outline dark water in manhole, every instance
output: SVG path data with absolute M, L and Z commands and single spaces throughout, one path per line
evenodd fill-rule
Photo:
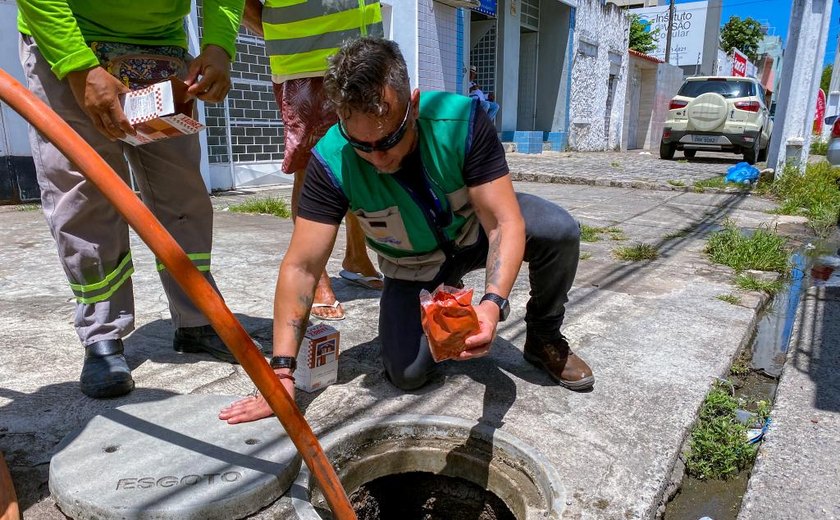
M 515 516 L 501 499 L 494 494 L 467 480 L 423 472 L 411 472 L 385 476 L 364 484 L 350 496 L 350 500 L 359 520 L 516 520 Z
M 813 248 L 802 249 L 793 254 L 791 258 L 793 268 L 788 282 L 763 312 L 748 351 L 741 355 L 741 359 L 749 362 L 750 373 L 740 376 L 729 376 L 735 391 L 735 397 L 756 400 L 774 400 L 778 382 L 786 357 L 801 295 L 807 288 L 817 284 L 836 283 L 840 269 L 840 251 L 837 243 L 822 243 Z M 725 481 L 715 480 L 699 480 L 687 475 L 683 478 L 679 493 L 667 504 L 663 520 L 697 520 L 705 516 L 717 520 L 736 520 L 748 485 L 751 467 Z

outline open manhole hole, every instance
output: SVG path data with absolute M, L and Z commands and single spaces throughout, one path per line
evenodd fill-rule
M 565 507 L 565 489 L 556 470 L 543 455 L 507 433 L 458 418 L 438 416 L 400 415 L 361 421 L 326 435 L 321 441 L 327 456 L 331 460 L 360 520 L 419 520 L 423 519 L 472 520 L 512 520 L 559 519 Z M 328 520 L 332 518 L 327 505 L 308 469 L 304 466 L 290 492 L 299 520 Z

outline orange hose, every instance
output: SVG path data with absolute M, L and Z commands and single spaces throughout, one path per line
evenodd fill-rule
M 12 480 L 4 459 L 3 453 L 0 451 L 0 520 L 20 520 L 19 507 Z
M 175 240 L 115 172 L 70 126 L 46 105 L 2 69 L 0 69 L 0 97 L 60 150 L 102 193 L 116 208 L 128 223 L 155 254 L 194 303 L 203 313 L 269 404 L 314 476 L 336 518 L 340 520 L 356 520 L 356 515 L 334 470 L 310 427 L 261 354 L 253 344 L 250 337 L 226 305 L 220 296 L 192 263 Z

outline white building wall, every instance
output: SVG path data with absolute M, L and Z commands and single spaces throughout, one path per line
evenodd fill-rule
M 670 99 L 676 95 L 684 80 L 683 72 L 681 68 L 665 64 L 661 64 L 656 71 L 656 86 L 654 94 L 652 113 L 648 135 L 645 146 L 651 149 L 657 149 L 660 143 L 666 120 L 668 116 Z
M 418 85 L 421 90 L 440 90 L 456 92 L 457 88 L 457 76 L 460 72 L 458 66 L 459 60 L 457 42 L 456 8 L 431 0 L 418 0 L 418 66 L 419 78 Z
M 0 67 L 25 86 L 26 83 L 18 55 L 18 34 L 16 21 L 17 11 L 16 3 L 12 0 L 0 0 L 0 49 L 4 49 L 0 54 Z M 28 124 L 15 112 L 5 104 L 0 104 L 0 157 L 9 156 L 31 156 L 31 152 L 28 137 Z
M 412 88 L 418 87 L 419 69 L 419 56 L 418 33 L 419 19 L 421 10 L 419 1 L 411 0 L 391 0 L 390 23 L 391 39 L 398 44 L 406 62 Z M 433 0 L 420 0 L 424 2 L 430 2 Z
M 572 69 L 572 83 L 570 99 L 570 127 L 569 145 L 572 150 L 591 151 L 618 149 L 621 143 L 627 79 L 629 22 L 624 11 L 613 4 L 602 5 L 598 0 L 580 0 L 577 7 L 574 40 L 574 63 Z M 610 57 L 611 52 L 617 61 L 613 67 L 615 77 L 611 86 L 610 83 Z M 611 108 L 607 111 L 610 86 L 613 89 Z

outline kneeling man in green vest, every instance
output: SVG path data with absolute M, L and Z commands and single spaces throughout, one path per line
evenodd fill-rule
M 380 305 L 379 328 L 382 361 L 389 381 L 403 390 L 417 389 L 426 383 L 435 367 L 421 324 L 419 295 L 422 289 L 433 291 L 439 284 L 456 285 L 465 273 L 486 268 L 484 294 L 475 308 L 481 331 L 467 339 L 460 361 L 488 355 L 499 323 L 509 316 L 508 297 L 524 259 L 528 264 L 531 293 L 526 309 L 525 359 L 544 369 L 554 381 L 572 390 L 589 390 L 595 382 L 590 367 L 572 351 L 560 330 L 579 257 L 579 225 L 563 208 L 536 196 L 515 193 L 501 143 L 489 118 L 474 99 L 453 93 L 411 91 L 406 65 L 396 43 L 378 38 L 363 38 L 347 43 L 332 59 L 323 85 L 340 118 L 314 148 L 301 195 L 294 232 L 280 269 L 275 298 L 273 367 L 288 393 L 294 397 L 293 372 L 295 358 L 304 336 L 317 280 L 331 253 L 341 220 L 348 209 L 359 217 L 369 245 L 377 252 L 385 279 Z M 269 416 L 272 412 L 260 395 L 236 402 L 220 412 L 220 418 L 233 424 Z

